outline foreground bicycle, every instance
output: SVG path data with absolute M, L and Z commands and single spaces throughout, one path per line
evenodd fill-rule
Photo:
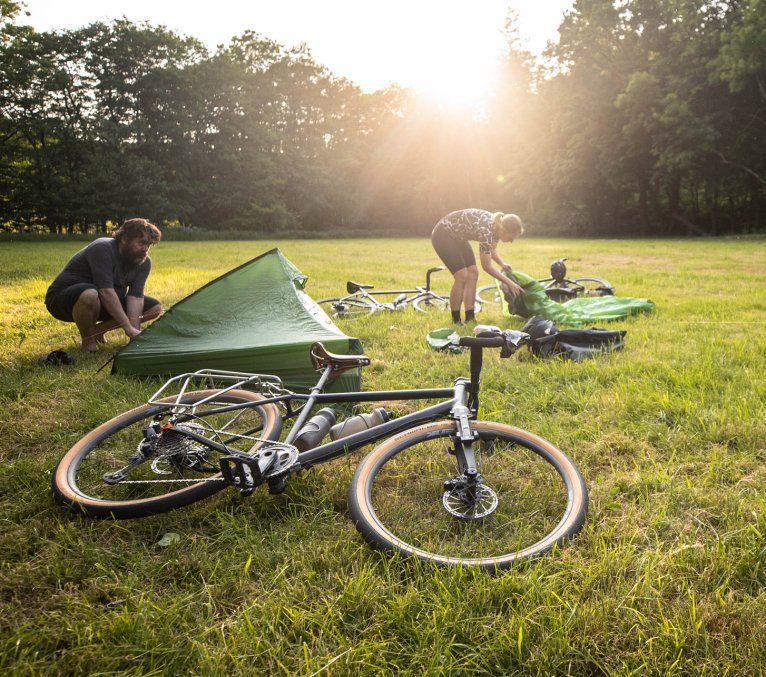
M 449 308 L 449 297 L 435 292 L 431 288 L 431 277 L 433 273 L 445 270 L 443 266 L 427 269 L 425 286 L 417 286 L 413 289 L 405 290 L 375 290 L 373 285 L 357 283 L 349 280 L 346 285 L 347 295 L 342 297 L 330 297 L 316 301 L 335 319 L 352 319 L 359 316 L 366 316 L 381 310 L 393 311 L 400 310 L 411 304 L 419 312 L 443 311 Z M 391 301 L 379 301 L 378 297 L 390 297 L 396 295 Z M 476 311 L 480 311 L 480 304 L 477 299 Z
M 506 568 L 519 559 L 543 553 L 578 533 L 584 523 L 588 501 L 585 483 L 571 459 L 551 443 L 527 431 L 502 423 L 476 420 L 484 348 L 501 348 L 501 356 L 508 357 L 530 339 L 526 334 L 509 330 L 460 338 L 460 344 L 470 348 L 470 378 L 460 377 L 448 388 L 366 392 L 324 393 L 323 388 L 342 372 L 370 364 L 367 356 L 331 354 L 318 342 L 310 350 L 320 378 L 307 395 L 286 390 L 275 376 L 204 370 L 172 378 L 142 406 L 122 414 L 95 428 L 66 453 L 54 472 L 53 487 L 56 498 L 65 505 L 94 517 L 133 518 L 161 513 L 199 500 L 230 486 L 249 496 L 261 484 L 280 494 L 294 474 L 379 441 L 358 465 L 348 493 L 349 511 L 358 529 L 371 546 L 443 565 L 469 565 L 491 570 Z M 435 399 L 439 402 L 394 419 L 381 408 L 334 423 L 336 414 L 326 404 Z M 189 391 L 197 381 L 225 383 L 223 388 Z M 283 441 L 278 441 L 284 421 L 293 422 Z
M 551 276 L 537 280 L 545 290 L 547 296 L 557 302 L 562 303 L 573 298 L 581 296 L 597 296 L 614 295 L 614 287 L 608 282 L 601 278 L 589 276 L 576 277 L 571 279 L 567 277 L 566 258 L 558 258 L 552 262 L 550 270 Z M 500 303 L 504 301 L 503 296 L 496 284 L 484 285 L 477 290 L 477 298 L 483 303 Z

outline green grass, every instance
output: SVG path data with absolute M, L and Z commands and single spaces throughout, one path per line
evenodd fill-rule
M 381 555 L 367 548 L 347 518 L 346 491 L 358 458 L 345 458 L 295 477 L 285 495 L 273 497 L 260 491 L 246 500 L 229 491 L 175 513 L 127 523 L 90 521 L 68 513 L 53 503 L 50 474 L 63 453 L 90 428 L 146 398 L 157 385 L 97 371 L 112 352 L 86 355 L 74 348 L 75 330 L 50 318 L 41 303 L 47 283 L 81 243 L 4 243 L 0 249 L 0 459 L 0 671 L 13 674 L 408 674 L 761 674 L 766 663 L 766 380 L 766 243 L 763 239 L 602 241 L 522 240 L 503 250 L 517 269 L 542 277 L 555 256 L 569 256 L 569 272 L 605 276 L 624 296 L 648 296 L 658 305 L 655 314 L 610 325 L 627 330 L 627 349 L 583 364 L 536 360 L 527 351 L 502 362 L 495 354 L 486 359 L 482 418 L 514 423 L 553 441 L 576 460 L 589 486 L 591 505 L 586 525 L 576 540 L 552 554 L 493 577 L 470 570 L 442 570 Z M 421 283 L 426 268 L 437 262 L 428 242 L 417 240 L 162 243 L 153 253 L 154 269 L 148 290 L 169 305 L 216 276 L 275 245 L 311 279 L 307 288 L 315 299 L 340 293 L 348 278 L 382 287 Z M 409 310 L 342 327 L 362 340 L 373 361 L 363 380 L 368 389 L 442 386 L 466 371 L 468 358 L 431 352 L 424 334 L 437 325 Z M 61 346 L 77 358 L 76 367 L 41 367 L 38 358 Z M 524 321 L 488 311 L 481 320 L 519 329 Z M 448 289 L 448 275 L 439 273 L 437 289 Z M 168 532 L 179 536 L 174 545 L 161 545 Z

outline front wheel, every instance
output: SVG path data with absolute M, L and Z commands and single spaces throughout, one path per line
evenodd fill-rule
M 55 470 L 52 482 L 55 498 L 67 507 L 80 510 L 90 516 L 121 519 L 148 516 L 181 507 L 211 495 L 227 486 L 220 473 L 220 452 L 173 430 L 163 430 L 147 444 L 144 433 L 157 415 L 170 412 L 175 396 L 160 401 L 168 404 L 142 405 L 107 421 L 90 432 L 65 454 Z M 216 390 L 187 392 L 182 398 L 184 404 L 193 404 L 210 396 L 211 400 L 197 406 L 196 417 L 176 425 L 237 451 L 253 452 L 263 445 L 262 440 L 276 440 L 281 432 L 282 418 L 275 404 L 257 405 L 263 396 L 248 391 L 234 390 L 223 393 Z M 252 405 L 246 407 L 203 416 L 203 412 L 238 404 Z
M 503 303 L 504 298 L 502 293 L 496 284 L 489 284 L 481 287 L 477 289 L 476 296 L 477 300 L 483 304 L 494 303 Z
M 334 319 L 354 319 L 360 317 L 369 315 L 376 311 L 377 307 L 371 303 L 363 299 L 351 298 L 334 297 L 323 299 L 317 302 L 325 311 L 329 315 Z
M 442 312 L 448 309 L 449 305 L 448 299 L 437 295 L 430 295 L 420 297 L 413 301 L 413 307 L 418 311 L 425 313 Z
M 603 279 L 594 277 L 579 277 L 572 280 L 573 284 L 580 289 L 580 295 L 587 296 L 597 296 L 614 295 L 614 289 L 610 283 Z
M 456 462 L 454 452 L 456 425 L 454 421 L 442 421 L 416 427 L 388 439 L 367 455 L 358 467 L 349 491 L 349 509 L 357 527 L 371 546 L 443 565 L 477 566 L 491 571 L 510 567 L 516 560 L 542 554 L 575 535 L 584 523 L 588 502 L 586 486 L 578 470 L 569 457 L 549 442 L 528 432 L 508 425 L 490 422 L 472 422 L 472 429 L 478 438 L 474 444 L 477 467 L 482 479 L 467 493 L 456 475 Z

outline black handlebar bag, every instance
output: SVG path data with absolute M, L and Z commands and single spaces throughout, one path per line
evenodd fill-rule
M 530 335 L 531 339 L 529 346 L 533 354 L 544 358 L 558 356 L 578 362 L 595 357 L 602 353 L 622 349 L 624 345 L 626 330 L 610 330 L 598 328 L 558 330 L 552 322 L 539 315 L 530 318 L 521 330 Z

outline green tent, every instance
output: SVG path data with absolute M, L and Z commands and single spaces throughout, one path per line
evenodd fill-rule
M 509 276 L 524 289 L 521 299 L 517 300 L 512 313 L 527 318 L 538 315 L 559 324 L 580 327 L 594 322 L 616 320 L 642 313 L 652 313 L 655 306 L 651 300 L 644 298 L 620 297 L 608 295 L 596 297 L 577 297 L 560 304 L 548 297 L 542 284 L 525 273 L 514 271 Z M 507 315 L 512 314 L 505 303 L 502 311 Z
M 279 250 L 275 248 L 217 278 L 177 303 L 118 352 L 114 360 L 112 373 L 140 375 L 176 375 L 206 368 L 219 370 L 272 374 L 281 378 L 287 388 L 305 392 L 316 383 L 317 375 L 310 360 L 309 349 L 314 342 L 321 341 L 329 351 L 344 354 L 362 354 L 361 342 L 342 333 L 304 290 L 307 279 Z M 359 370 L 350 370 L 338 377 L 330 389 L 336 391 L 359 390 L 361 379 Z

